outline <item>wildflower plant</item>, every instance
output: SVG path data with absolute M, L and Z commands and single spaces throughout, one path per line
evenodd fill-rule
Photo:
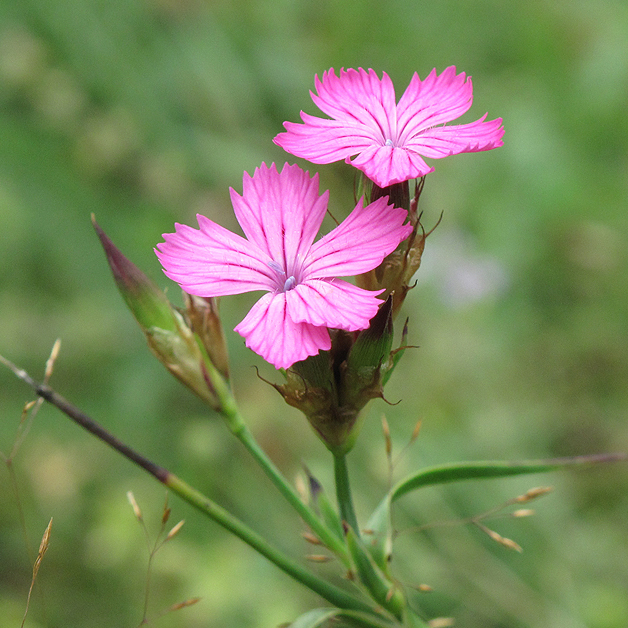
M 623 458 L 614 454 L 522 462 L 480 461 L 456 463 L 421 469 L 392 486 L 368 520 L 359 521 L 353 507 L 347 457 L 358 436 L 367 403 L 384 395 L 384 386 L 406 355 L 408 325 L 401 325 L 401 344 L 393 347 L 394 331 L 428 239 L 418 208 L 426 177 L 435 168 L 426 162 L 457 154 L 489 150 L 502 146 L 502 118 L 449 125 L 472 106 L 472 80 L 451 66 L 439 74 L 434 70 L 422 81 L 416 73 L 398 102 L 391 79 L 372 70 L 330 70 L 315 80 L 314 102 L 328 118 L 319 118 L 302 113 L 302 123 L 287 122 L 274 141 L 289 153 L 318 164 L 341 160 L 360 171 L 359 195 L 344 221 L 316 240 L 327 210 L 329 192 L 319 192 L 319 179 L 295 165 L 261 164 L 252 174 L 244 173 L 242 193 L 231 189 L 231 202 L 244 237 L 225 229 L 209 217 L 198 215 L 198 228 L 178 223 L 154 249 L 166 275 L 184 289 L 184 309 L 173 306 L 160 288 L 120 252 L 94 221 L 118 288 L 145 335 L 152 353 L 187 387 L 219 414 L 307 526 L 306 536 L 325 550 L 319 559 L 335 558 L 347 580 L 346 586 L 336 585 L 281 551 L 237 517 L 163 467 L 130 448 L 44 383 L 35 382 L 28 374 L 2 357 L 2 361 L 47 401 L 141 467 L 212 520 L 229 530 L 296 580 L 318 594 L 328 605 L 305 613 L 291 624 L 295 628 L 315 628 L 333 620 L 370 628 L 419 627 L 451 624 L 427 616 L 409 601 L 407 591 L 396 581 L 391 511 L 399 499 L 425 486 L 468 479 L 506 477 Z M 249 347 L 277 369 L 277 381 L 269 382 L 290 406 L 300 409 L 332 456 L 335 481 L 336 505 L 315 477 L 309 476 L 309 494 L 305 498 L 281 473 L 258 444 L 240 412 L 232 390 L 227 346 L 238 339 L 222 329 L 217 299 L 246 292 L 263 292 L 235 329 Z M 548 490 L 535 489 L 469 521 L 505 548 L 520 550 L 518 544 L 486 527 L 485 521 L 508 506 L 525 504 Z M 512 516 L 525 517 L 533 511 L 519 508 Z

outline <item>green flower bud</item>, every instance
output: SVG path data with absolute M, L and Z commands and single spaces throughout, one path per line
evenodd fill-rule
M 224 379 L 228 381 L 229 375 L 228 354 L 226 340 L 219 316 L 218 309 L 218 297 L 199 297 L 183 292 L 185 307 L 184 316 L 189 326 L 200 339 L 211 361 Z
M 145 335 L 149 347 L 153 353 L 168 370 L 199 397 L 214 408 L 219 409 L 220 404 L 214 392 L 214 381 L 221 376 L 212 362 L 202 342 L 181 314 L 172 306 L 162 290 L 136 266 L 124 256 L 103 231 L 92 216 L 92 222 L 102 245 L 118 288 L 127 305 L 136 319 Z
M 395 298 L 392 312 L 393 320 L 398 313 L 411 286 L 412 279 L 420 266 L 426 240 L 435 227 L 427 233 L 420 221 L 421 215 L 418 211 L 418 205 L 424 182 L 424 177 L 416 182 L 414 197 L 408 202 L 408 182 L 384 189 L 376 188 L 373 183 L 371 194 L 371 201 L 381 196 L 388 195 L 392 202 L 409 210 L 409 220 L 413 228 L 411 235 L 375 269 L 357 277 L 357 284 L 364 289 L 373 290 L 385 289 L 384 298 L 393 293 Z
M 392 322 L 392 296 L 380 308 L 367 330 L 354 334 L 338 330 L 332 330 L 332 348 L 295 364 L 285 372 L 286 383 L 282 385 L 273 385 L 282 395 L 287 403 L 303 412 L 313 428 L 328 448 L 335 454 L 345 453 L 353 447 L 361 425 L 360 412 L 372 398 L 383 398 L 383 379 L 394 364 L 391 346 L 393 333 Z

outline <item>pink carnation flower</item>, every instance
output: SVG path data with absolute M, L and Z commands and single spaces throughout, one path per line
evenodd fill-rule
M 325 164 L 343 159 L 360 170 L 381 188 L 425 175 L 433 170 L 422 157 L 441 158 L 458 153 L 483 151 L 501 146 L 504 131 L 501 118 L 485 122 L 486 115 L 470 124 L 444 126 L 468 111 L 472 102 L 472 82 L 463 72 L 457 76 L 455 66 L 450 66 L 437 76 L 435 69 L 422 82 L 416 72 L 398 104 L 391 78 L 384 72 L 381 81 L 373 69 L 341 69 L 339 78 L 332 69 L 324 73 L 321 82 L 316 76 L 315 84 L 318 95 L 311 93 L 313 101 L 330 119 L 323 119 L 300 112 L 304 124 L 284 122 L 287 131 L 276 135 L 274 142 L 292 154 L 318 164 Z
M 204 297 L 230 295 L 259 290 L 266 291 L 235 329 L 246 341 L 246 345 L 277 368 L 289 368 L 293 363 L 331 347 L 328 327 L 353 331 L 367 328 L 382 301 L 375 296 L 381 292 L 367 291 L 335 277 L 364 273 L 378 266 L 411 232 L 411 226 L 403 224 L 408 212 L 390 205 L 384 197 L 365 207 L 360 203 L 342 223 L 313 244 L 327 210 L 328 192 L 318 195 L 318 175 L 311 177 L 297 166 L 286 164 L 280 174 L 273 163 L 269 168 L 264 163 L 252 176 L 244 173 L 242 197 L 231 188 L 231 197 L 235 213 L 246 239 L 229 231 L 202 215 L 197 216 L 200 230 L 181 224 L 175 224 L 176 233 L 164 234 L 165 242 L 158 245 L 156 251 L 166 275 L 181 285 L 188 293 Z

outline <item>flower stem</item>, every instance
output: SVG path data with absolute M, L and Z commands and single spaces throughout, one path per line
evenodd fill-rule
M 360 535 L 352 500 L 347 466 L 346 461 L 346 454 L 334 454 L 334 467 L 336 487 L 336 492 L 340 513 L 341 519 L 347 523 L 354 531 L 358 537 Z
M 149 473 L 173 492 L 239 538 L 268 559 L 290 576 L 313 591 L 332 604 L 342 609 L 363 612 L 375 617 L 381 617 L 370 605 L 320 578 L 274 547 L 265 539 L 236 517 L 169 471 L 149 460 L 114 436 L 99 424 L 48 386 L 37 382 L 24 371 L 3 358 L 0 361 L 6 365 L 21 379 L 32 387 L 38 395 L 59 409 L 72 420 Z
M 221 412 L 230 430 L 240 441 L 284 497 L 325 546 L 330 549 L 348 568 L 350 562 L 347 549 L 340 539 L 333 533 L 301 499 L 299 495 L 259 445 L 243 420 L 233 395 L 227 383 L 221 378 L 213 377 L 214 391 L 220 402 Z
M 199 510 L 207 515 L 222 526 L 240 538 L 276 565 L 290 576 L 315 592 L 332 604 L 340 608 L 365 612 L 373 614 L 373 610 L 370 606 L 341 589 L 323 580 L 294 561 L 269 544 L 266 540 L 232 515 L 213 502 L 208 498 L 172 474 L 169 474 L 163 484 Z

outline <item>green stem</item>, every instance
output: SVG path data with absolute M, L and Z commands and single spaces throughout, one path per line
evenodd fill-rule
M 256 461 L 284 497 L 325 546 L 331 550 L 347 567 L 351 564 L 346 547 L 338 537 L 330 531 L 327 527 L 317 516 L 301 499 L 299 495 L 259 445 L 243 420 L 229 386 L 220 376 L 216 377 L 212 374 L 212 381 L 214 385 L 214 391 L 221 404 L 221 411 L 231 432 L 236 436 Z
M 149 473 L 176 494 L 227 530 L 231 532 L 268 559 L 290 576 L 339 608 L 363 612 L 377 617 L 381 617 L 371 606 L 339 588 L 321 579 L 278 550 L 261 536 L 223 508 L 167 470 L 151 461 L 118 439 L 99 424 L 48 386 L 37 382 L 24 371 L 3 358 L 0 361 L 10 367 L 16 375 L 32 387 L 38 395 L 59 409 L 72 420 Z
M 332 604 L 340 608 L 365 612 L 373 616 L 374 612 L 369 605 L 337 587 L 319 578 L 269 544 L 266 540 L 239 520 L 196 490 L 172 474 L 169 474 L 164 482 L 167 487 L 189 503 L 244 541 L 293 578 L 312 590 Z
M 355 513 L 351 494 L 349 478 L 345 454 L 334 454 L 334 466 L 336 489 L 336 493 L 341 517 L 354 531 L 359 538 L 360 534 Z

